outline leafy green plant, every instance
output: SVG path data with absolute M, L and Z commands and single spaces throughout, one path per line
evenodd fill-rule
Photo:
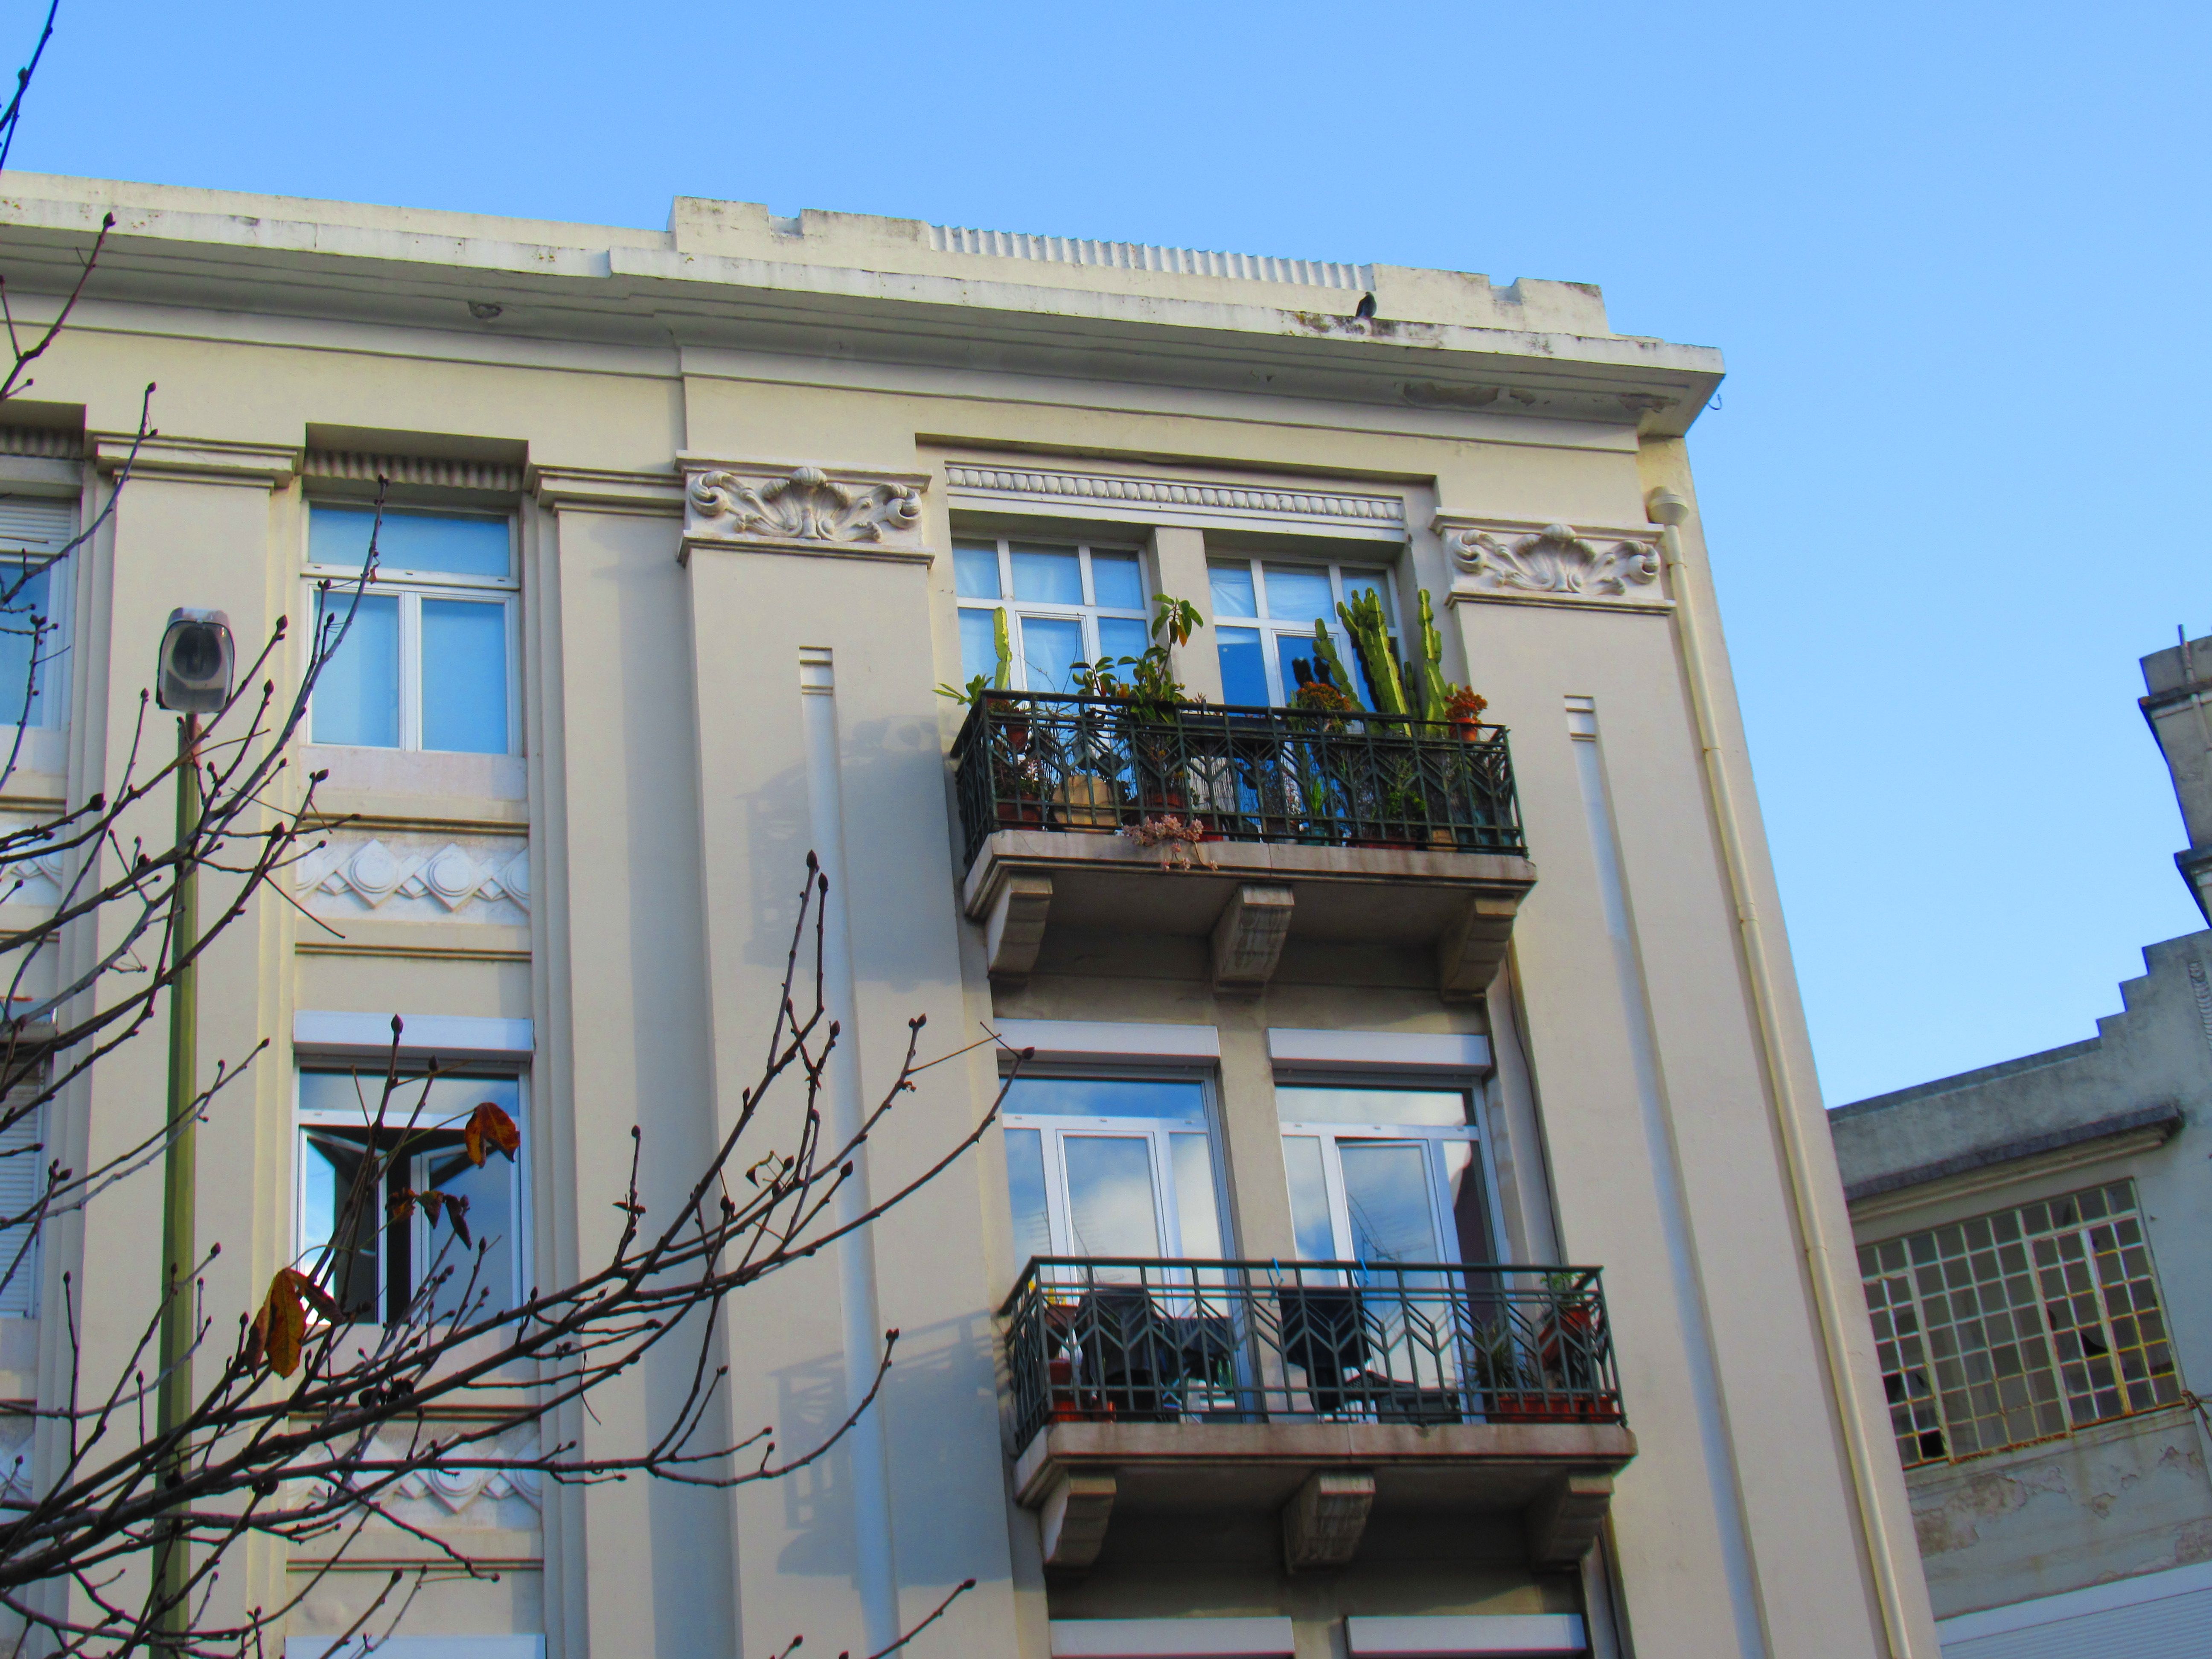
M 1078 691 L 1085 696 L 1111 698 L 1128 702 L 1142 714 L 1162 718 L 1177 704 L 1194 700 L 1174 674 L 1170 647 L 1185 645 L 1204 619 L 1193 604 L 1165 593 L 1154 595 L 1158 608 L 1151 624 L 1152 644 L 1139 657 L 1100 658 L 1094 663 L 1077 665 L 1074 683 Z M 1116 671 L 1127 670 L 1127 678 Z
M 972 677 L 963 689 L 942 683 L 936 688 L 938 695 L 967 706 L 975 703 L 986 690 L 1005 691 L 1011 689 L 1012 657 L 1007 611 L 1002 607 L 994 611 L 994 640 L 996 661 L 994 673 L 988 677 L 980 673 Z

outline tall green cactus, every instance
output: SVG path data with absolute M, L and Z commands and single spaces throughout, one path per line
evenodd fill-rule
M 1419 665 L 1419 676 L 1425 704 L 1423 717 L 1431 722 L 1448 720 L 1448 708 L 1452 690 L 1442 670 L 1442 641 L 1435 623 L 1433 607 L 1430 593 L 1425 588 L 1418 590 L 1418 601 L 1421 655 Z
M 1002 607 L 994 611 L 994 638 L 996 659 L 992 690 L 1004 691 L 1011 689 L 1012 656 L 1008 612 Z
M 1350 702 L 1353 709 L 1364 712 L 1363 704 L 1359 702 L 1357 680 L 1347 672 L 1324 619 L 1316 618 L 1316 654 L 1327 665 L 1334 685 Z
M 1379 592 L 1368 589 L 1354 592 L 1349 605 L 1339 603 L 1338 613 L 1360 658 L 1379 713 L 1403 716 L 1410 712 L 1389 641 L 1388 627 Z

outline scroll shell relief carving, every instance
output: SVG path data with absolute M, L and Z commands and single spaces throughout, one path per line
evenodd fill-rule
M 727 471 L 706 471 L 693 475 L 686 493 L 694 520 L 689 533 L 838 544 L 874 544 L 917 530 L 921 520 L 921 488 L 914 484 L 881 482 L 840 483 L 814 466 L 800 466 L 785 477 L 750 479 Z
M 1625 538 L 1602 548 L 1560 523 L 1505 542 L 1486 529 L 1460 529 L 1448 532 L 1445 538 L 1457 568 L 1472 579 L 1462 591 L 1571 599 L 1633 597 L 1646 601 L 1664 600 L 1657 586 L 1662 565 L 1656 548 Z

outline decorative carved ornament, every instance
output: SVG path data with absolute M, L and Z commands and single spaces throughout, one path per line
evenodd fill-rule
M 59 905 L 64 881 L 64 855 L 59 848 L 25 844 L 11 854 L 0 875 L 0 903 L 47 908 Z M 11 813 L 0 816 L 0 833 L 18 833 L 47 820 Z
M 894 477 L 834 479 L 818 467 L 799 466 L 784 476 L 750 477 L 724 469 L 692 471 L 686 488 L 686 539 L 767 543 L 805 551 L 867 553 L 878 551 L 927 556 L 916 538 L 921 520 L 922 483 Z
M 1443 530 L 1445 544 L 1463 578 L 1454 585 L 1455 595 L 1589 601 L 1628 599 L 1643 604 L 1665 602 L 1659 581 L 1662 562 L 1656 547 L 1638 539 L 1624 538 L 1602 545 L 1557 522 L 1534 532 L 1503 539 L 1489 527 L 1454 527 Z
M 418 1469 L 380 1487 L 378 1504 L 391 1518 L 404 1525 L 434 1528 L 503 1527 L 525 1531 L 538 1528 L 543 1500 L 541 1476 L 530 1469 L 449 1469 L 434 1467 Z M 538 1455 L 541 1442 L 535 1425 L 525 1425 L 494 1437 L 483 1449 L 489 1456 L 521 1461 Z M 419 1432 L 386 1428 L 375 1432 L 366 1456 L 379 1461 L 398 1462 L 420 1451 Z M 325 1483 L 316 1480 L 286 1482 L 287 1495 L 297 1504 L 325 1498 Z
M 519 921 L 526 919 L 530 901 L 528 849 L 515 838 L 487 838 L 466 846 L 452 841 L 412 848 L 375 839 L 332 838 L 300 862 L 295 879 L 311 912 L 333 915 L 374 914 L 390 919 Z

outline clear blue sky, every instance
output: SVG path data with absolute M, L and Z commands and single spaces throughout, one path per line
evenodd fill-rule
M 2148 944 L 2200 925 L 2169 859 L 2182 836 L 2161 767 L 2136 709 L 2138 655 L 2212 626 L 2207 596 L 2207 142 L 2212 7 L 2175 5 L 1909 5 L 1274 3 L 599 4 L 163 5 L 70 0 L 13 160 L 30 169 L 658 228 L 676 193 L 871 212 L 997 228 L 1599 282 L 1617 329 L 1723 348 L 1732 378 L 1692 441 L 1764 802 L 1828 1099 L 1846 1100 L 2090 1035 Z M 42 8 L 0 0 L 26 44 Z

